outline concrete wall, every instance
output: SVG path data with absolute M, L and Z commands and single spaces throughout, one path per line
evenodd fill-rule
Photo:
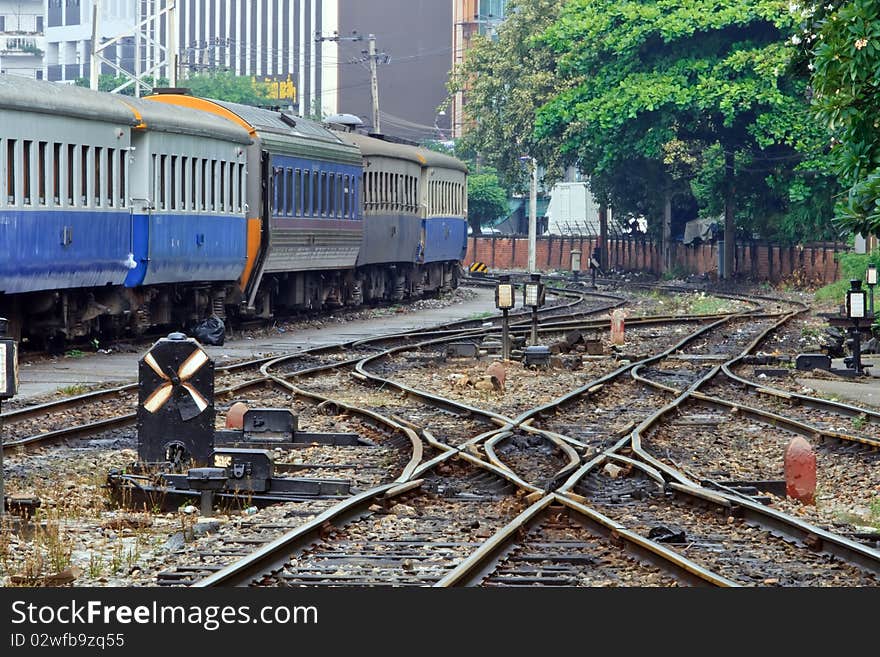
M 778 282 L 793 276 L 810 283 L 825 284 L 835 281 L 839 275 L 839 266 L 834 256 L 847 248 L 841 243 L 822 243 L 803 246 L 786 246 L 752 243 L 738 243 L 737 248 L 737 273 L 756 280 Z M 528 265 L 528 239 L 524 237 L 485 236 L 469 238 L 465 266 L 477 261 L 485 263 L 491 269 L 526 269 Z M 594 238 L 543 236 L 536 243 L 537 268 L 541 270 L 570 270 L 571 250 L 581 250 L 581 271 L 589 272 L 589 256 L 599 241 Z M 610 268 L 661 274 L 661 259 L 659 245 L 649 241 L 628 239 L 611 239 L 608 248 L 608 262 Z M 718 244 L 706 244 L 687 246 L 676 244 L 673 249 L 673 266 L 681 272 L 718 277 Z
M 354 29 L 364 37 L 364 41 L 339 43 L 339 111 L 358 115 L 371 129 L 372 119 L 369 70 L 365 66 L 348 63 L 350 59 L 362 57 L 362 51 L 367 49 L 367 35 L 375 33 L 377 52 L 386 53 L 391 57 L 389 64 L 379 64 L 378 73 L 380 106 L 383 133 L 418 140 L 440 137 L 434 126 L 435 118 L 445 140 L 450 138 L 450 110 L 446 109 L 446 116 L 438 118 L 437 108 L 447 97 L 446 85 L 452 62 L 452 2 L 437 0 L 339 0 L 339 35 L 348 38 Z

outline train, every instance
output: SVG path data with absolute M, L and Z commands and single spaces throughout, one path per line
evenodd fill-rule
M 156 327 L 187 327 L 212 316 L 234 323 L 249 318 L 270 318 L 281 313 L 402 300 L 457 287 L 467 239 L 467 166 L 456 158 L 407 143 L 323 124 L 277 109 L 260 108 L 192 96 L 180 88 L 137 98 L 0 74 L 0 281 L 0 316 L 8 317 L 14 338 L 43 342 L 111 335 L 140 335 Z

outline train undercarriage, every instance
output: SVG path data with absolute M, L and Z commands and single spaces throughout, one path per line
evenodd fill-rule
M 265 275 L 253 309 L 246 309 L 238 286 L 222 284 L 165 285 L 131 289 L 115 286 L 87 289 L 57 290 L 14 295 L 0 294 L 0 316 L 9 318 L 9 335 L 36 348 L 58 353 L 68 344 L 124 337 L 136 337 L 163 327 L 186 331 L 205 319 L 216 316 L 233 325 L 251 318 L 269 318 L 292 313 L 408 300 L 453 289 L 459 285 L 460 266 L 459 262 L 440 262 L 421 265 L 373 265 L 354 270 L 295 272 Z

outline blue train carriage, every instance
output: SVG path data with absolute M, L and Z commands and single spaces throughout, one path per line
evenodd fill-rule
M 363 201 L 365 220 L 364 240 L 358 261 L 359 275 L 364 281 L 365 298 L 398 300 L 457 286 L 459 261 L 464 257 L 466 226 L 461 225 L 466 208 L 465 165 L 456 159 L 421 148 L 351 132 L 341 132 L 340 137 L 360 149 L 364 158 Z M 437 192 L 433 208 L 429 189 Z
M 192 109 L 126 97 L 123 102 L 132 109 L 139 122 L 133 131 L 129 193 L 131 202 L 133 264 L 125 279 L 125 286 L 136 293 L 139 320 L 145 324 L 185 326 L 211 315 L 226 317 L 228 309 L 236 310 L 243 299 L 238 284 L 247 264 L 247 151 L 253 142 L 248 130 L 227 119 Z
M 240 281 L 245 301 L 242 311 L 268 318 L 278 308 L 307 309 L 360 303 L 362 294 L 354 272 L 363 232 L 363 219 L 358 200 L 362 161 L 357 149 L 343 142 L 334 134 L 313 121 L 265 109 L 177 94 L 162 94 L 149 97 L 151 101 L 191 107 L 234 120 L 249 131 L 254 141 L 248 156 L 250 171 L 247 193 L 249 212 L 248 263 Z
M 388 300 L 397 301 L 421 291 L 422 275 L 418 261 L 421 237 L 421 215 L 419 205 L 422 163 L 416 148 L 389 142 L 357 133 L 339 132 L 340 138 L 358 148 L 363 156 L 362 199 L 364 218 L 364 233 L 357 263 L 364 299 L 368 301 Z
M 420 261 L 432 280 L 442 277 L 443 286 L 457 287 L 461 261 L 466 256 L 467 242 L 467 165 L 454 157 L 428 150 L 422 150 L 426 161 L 422 169 L 422 196 L 420 204 L 423 212 Z
M 131 268 L 131 214 L 126 190 L 130 181 L 129 164 L 132 128 L 138 123 L 131 110 L 111 96 L 83 89 L 0 74 L 0 208 L 0 313 L 12 318 L 12 334 L 51 335 L 87 335 L 126 304 L 119 292 Z

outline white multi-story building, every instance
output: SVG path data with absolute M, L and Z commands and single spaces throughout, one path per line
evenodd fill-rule
M 0 73 L 19 75 L 42 80 L 44 73 L 43 61 L 46 44 L 44 33 L 45 25 L 45 10 L 46 0 L 0 0 Z
M 46 0 L 46 56 L 45 60 L 47 79 L 54 81 L 72 81 L 82 77 L 88 77 L 91 55 L 92 21 L 94 0 Z M 139 0 L 101 0 L 100 13 L 101 37 L 110 38 L 136 25 Z M 128 55 L 133 60 L 133 38 L 104 54 L 123 65 Z M 113 73 L 108 66 L 103 73 Z
M 178 75 L 183 78 L 192 73 L 224 70 L 275 82 L 281 100 L 290 102 L 303 113 L 314 112 L 317 104 L 326 113 L 337 112 L 337 42 L 316 40 L 316 35 L 331 36 L 338 28 L 338 0 L 176 0 L 176 21 L 178 36 Z M 96 0 L 48 0 L 46 70 L 48 79 L 58 81 L 88 77 L 90 68 L 93 6 Z M 110 39 L 130 31 L 143 19 L 164 9 L 168 0 L 98 0 L 101 13 L 100 30 L 102 39 Z M 127 36 L 103 52 L 104 56 L 125 70 L 134 71 L 139 61 L 142 72 L 162 57 L 161 52 L 142 41 L 140 56 L 135 51 L 136 38 Z M 160 19 L 148 33 L 157 41 L 166 44 L 165 21 Z M 158 77 L 170 77 L 168 69 L 161 69 Z M 104 65 L 101 73 L 115 73 L 112 68 Z

